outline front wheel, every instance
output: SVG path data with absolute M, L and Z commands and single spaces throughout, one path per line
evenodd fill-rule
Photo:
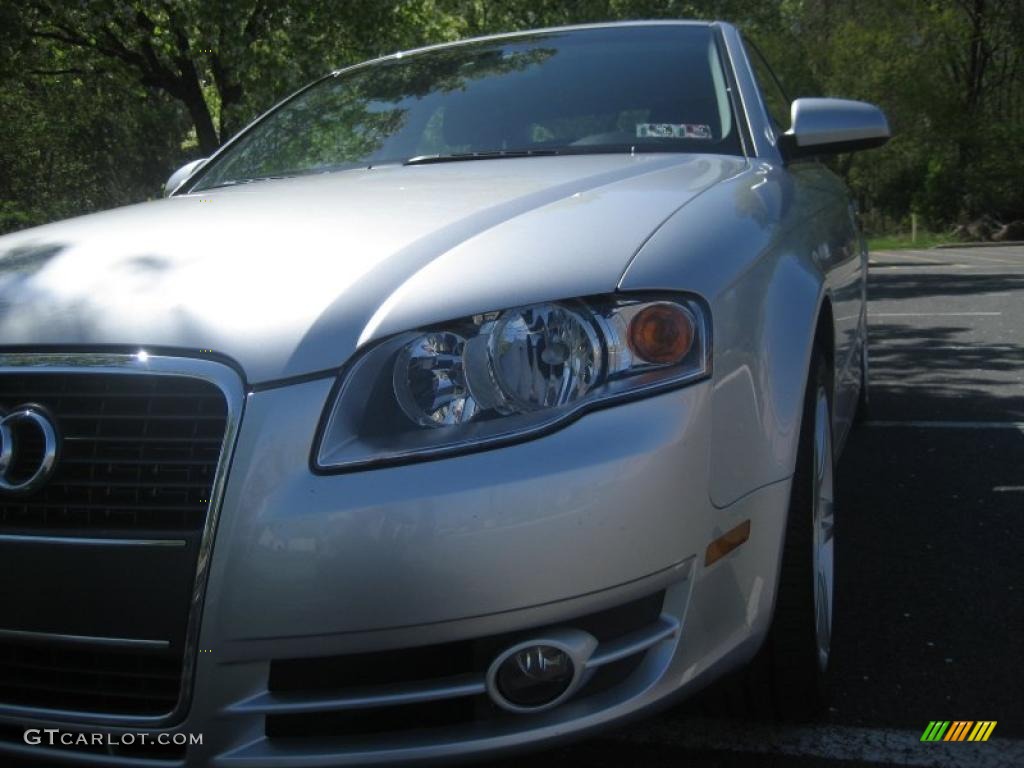
M 804 720 L 814 715 L 826 703 L 835 608 L 835 501 L 831 374 L 824 355 L 819 352 L 813 358 L 804 402 L 796 468 L 793 476 L 774 615 L 764 644 L 741 678 L 745 693 L 744 698 L 753 714 L 788 720 Z

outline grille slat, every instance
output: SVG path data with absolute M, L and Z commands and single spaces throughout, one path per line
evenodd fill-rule
M 176 701 L 180 682 L 180 662 L 165 654 L 118 650 L 83 651 L 54 648 L 50 649 L 18 643 L 4 642 L 0 644 L 0 699 L 3 703 L 54 708 L 74 707 L 97 711 L 127 710 L 135 714 L 156 714 L 170 710 Z
M 81 487 L 85 487 L 89 488 L 94 487 L 113 488 L 126 487 L 139 488 L 140 483 L 136 482 L 90 481 L 74 481 L 61 484 L 65 489 L 73 487 L 77 488 Z M 209 489 L 209 482 L 160 482 L 159 488 L 194 488 Z
M 162 443 L 176 444 L 181 443 L 217 444 L 221 443 L 221 438 L 170 437 L 136 437 L 91 435 L 89 436 L 81 436 L 65 437 L 63 442 L 80 443 L 124 443 L 128 444 L 141 443 L 145 444 Z
M 132 671 L 128 670 L 106 669 L 102 667 L 98 667 L 94 674 L 99 678 L 105 677 L 128 680 L 133 679 L 138 679 L 160 681 L 177 681 L 177 675 L 174 671 L 164 672 L 154 670 Z M 54 667 L 41 664 L 19 662 L 17 665 L 13 665 L 0 663 L 0 676 L 4 675 L 13 670 L 23 670 L 45 674 L 54 672 Z
M 22 390 L 8 389 L 13 398 L 20 402 L 48 400 L 71 397 L 67 392 L 20 389 Z M 161 393 L 161 398 L 167 400 L 183 399 L 196 400 L 197 395 L 184 392 L 177 393 Z M 73 397 L 77 399 L 100 398 L 109 398 L 111 394 L 100 392 L 74 392 Z M 116 395 L 118 399 L 151 398 L 152 392 L 120 392 Z M 217 398 L 208 397 L 212 402 Z
M 91 466 L 99 464 L 110 466 L 151 466 L 153 462 L 145 460 L 137 460 L 119 459 L 110 461 L 98 462 L 97 460 L 89 458 L 75 458 L 63 457 L 61 463 L 65 465 L 84 465 Z M 160 468 L 171 466 L 193 466 L 208 467 L 208 462 L 200 460 L 160 460 Z
M 189 376 L 88 371 L 61 373 L 43 370 L 0 374 L 0 412 L 25 404 L 42 405 L 57 426 L 62 448 L 54 473 L 40 489 L 23 495 L 0 494 L 0 534 L 97 539 L 161 538 L 185 540 L 186 546 L 143 555 L 132 547 L 87 547 L 20 543 L 11 536 L 1 557 L 0 575 L 34 580 L 38 594 L 65 595 L 89 608 L 51 607 L 0 589 L 0 628 L 70 634 L 154 637 L 170 641 L 167 649 L 75 648 L 11 639 L 0 640 L 0 704 L 135 716 L 163 715 L 174 710 L 181 690 L 185 640 L 199 541 L 202 537 L 228 418 L 226 398 L 214 383 Z M 16 452 L 31 459 L 42 443 L 30 431 L 16 443 Z M 105 614 L 107 596 L 133 613 L 111 613 L 94 627 L 75 625 Z
M 22 692 L 41 695 L 45 699 L 51 700 L 55 697 L 84 696 L 89 697 L 93 695 L 96 686 L 110 687 L 110 680 L 101 675 L 94 675 L 83 673 L 76 676 L 79 684 L 67 684 L 68 677 L 64 672 L 56 676 L 58 680 L 65 681 L 64 684 L 43 681 L 37 682 L 23 682 L 17 680 L 5 683 L 7 690 L 14 692 Z M 106 698 L 116 698 L 120 700 L 137 700 L 141 703 L 152 704 L 155 697 L 152 690 L 133 690 L 123 685 L 116 694 L 104 693 Z M 171 705 L 176 698 L 177 692 L 176 686 L 166 686 L 163 698 Z
M 105 420 L 120 420 L 124 421 L 131 420 L 141 421 L 152 417 L 136 414 L 107 414 L 109 413 L 97 414 L 93 413 L 91 414 L 70 414 L 62 415 L 62 421 L 76 420 L 95 419 L 99 416 Z M 185 421 L 189 422 L 202 421 L 218 421 L 223 418 L 214 414 L 194 414 L 178 415 L 160 414 L 159 419 L 167 421 Z

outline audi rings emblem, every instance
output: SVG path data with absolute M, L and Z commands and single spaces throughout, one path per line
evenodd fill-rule
M 23 403 L 0 417 L 0 492 L 28 492 L 41 486 L 52 474 L 56 466 L 60 444 L 58 431 L 51 417 L 41 406 Z M 30 438 L 34 432 L 37 439 L 34 443 Z

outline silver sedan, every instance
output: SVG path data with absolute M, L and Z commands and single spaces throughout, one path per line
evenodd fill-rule
M 819 158 L 884 144 L 890 132 L 881 111 L 863 102 L 788 98 L 758 52 L 727 23 L 649 22 L 548 29 L 407 51 L 326 75 L 259 118 L 211 158 L 194 161 L 170 178 L 166 198 L 0 237 L 0 752 L 76 762 L 242 768 L 381 764 L 490 754 L 579 736 L 693 692 L 732 671 L 765 714 L 804 717 L 825 701 L 836 576 L 834 466 L 867 387 L 866 252 L 848 190 Z

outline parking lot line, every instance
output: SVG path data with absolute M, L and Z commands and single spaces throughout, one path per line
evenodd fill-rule
M 919 352 L 924 354 L 938 352 L 992 352 L 997 351 L 1002 354 L 1015 354 L 1024 351 L 1024 347 L 1008 343 L 986 344 L 943 344 L 929 345 L 923 348 L 917 349 L 913 343 L 884 340 L 878 341 L 872 340 L 871 345 L 872 351 L 886 352 L 897 350 L 904 352 Z
M 936 768 L 962 768 L 967 765 L 982 768 L 1007 768 L 1024 764 L 1024 740 L 995 738 L 986 743 L 921 742 L 921 731 L 830 725 L 780 726 L 753 724 L 743 721 L 699 719 L 680 722 L 658 722 L 655 732 L 626 732 L 611 738 L 631 743 L 655 742 L 693 750 L 757 754 L 784 755 L 795 758 L 809 758 L 909 766 L 932 766 Z
M 1021 261 L 1012 259 L 1000 259 L 989 256 L 985 256 L 975 253 L 969 253 L 958 252 L 956 255 L 961 258 L 967 258 L 990 263 L 1011 266 L 1017 266 L 1021 265 Z
M 888 258 L 907 259 L 920 262 L 925 262 L 931 265 L 943 265 L 947 264 L 939 258 L 930 254 L 926 255 L 921 255 L 920 253 L 904 251 L 875 251 L 875 255 L 884 253 Z
M 1014 421 L 970 421 L 920 420 L 871 420 L 863 424 L 868 427 L 886 428 L 949 429 L 969 429 L 973 430 L 1004 429 L 1024 431 L 1024 422 Z
M 898 263 L 890 263 L 870 262 L 870 271 L 874 273 L 878 270 L 892 270 L 908 272 L 914 274 L 940 272 L 947 270 L 966 270 L 974 274 L 983 274 L 1016 275 L 1024 271 L 1024 263 L 1013 266 L 1000 267 L 993 264 L 966 264 L 954 263 L 948 264 Z
M 871 261 L 870 266 L 872 270 L 881 269 L 925 270 L 928 269 L 946 269 L 950 268 L 965 269 L 970 269 L 975 268 L 975 265 L 969 265 L 952 263 L 948 264 L 942 263 L 886 263 Z
M 944 262 L 943 257 L 972 261 L 1005 266 L 1021 266 L 1023 262 L 1009 254 L 980 254 L 977 249 L 935 249 L 922 251 L 873 251 L 872 255 L 884 254 L 890 258 L 898 258 L 914 260 L 933 264 L 937 262 L 946 266 L 953 266 L 952 262 Z
M 908 312 L 906 313 L 869 313 L 869 317 L 959 317 L 982 316 L 1001 316 L 1003 312 Z

